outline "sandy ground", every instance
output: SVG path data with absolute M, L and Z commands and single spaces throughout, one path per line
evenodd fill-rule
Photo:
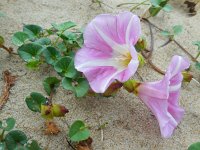
M 44 120 L 39 115 L 32 112 L 28 109 L 24 101 L 25 97 L 34 91 L 45 93 L 42 86 L 42 82 L 44 78 L 50 75 L 55 75 L 54 71 L 50 69 L 48 73 L 44 72 L 45 67 L 43 67 L 37 72 L 31 71 L 26 69 L 24 64 L 18 56 L 9 57 L 6 52 L 1 51 L 0 58 L 0 72 L 6 69 L 10 70 L 13 74 L 19 76 L 15 85 L 11 90 L 11 94 L 9 100 L 0 113 L 0 118 L 13 117 L 17 120 L 17 124 L 16 128 L 20 129 L 26 132 L 29 137 L 38 140 L 42 147 L 51 150 L 70 150 L 65 138 L 67 130 L 66 121 L 70 124 L 77 119 L 85 120 L 89 126 L 91 126 L 94 150 L 133 150 L 137 149 L 144 150 L 185 150 L 192 143 L 200 140 L 200 95 L 199 91 L 200 87 L 194 82 L 183 85 L 180 101 L 181 106 L 187 111 L 183 120 L 170 139 L 162 139 L 160 133 L 158 124 L 155 118 L 142 102 L 136 97 L 122 90 L 114 98 L 85 98 L 77 100 L 73 95 L 60 88 L 54 98 L 54 102 L 63 104 L 70 110 L 65 119 L 58 119 L 57 123 L 62 131 L 58 136 L 45 136 L 42 131 L 43 124 Z M 22 29 L 23 23 L 28 24 L 38 24 L 45 27 L 50 27 L 50 23 L 54 22 L 58 23 L 70 20 L 76 22 L 81 26 L 85 25 L 96 15 L 102 13 L 114 13 L 129 9 L 125 8 L 116 8 L 117 4 L 124 2 L 124 0 L 108 0 L 108 4 L 115 9 L 111 9 L 105 6 L 101 8 L 95 4 L 91 5 L 91 0 L 0 0 L 0 11 L 5 12 L 7 17 L 0 18 L 0 34 L 5 36 L 6 44 L 13 46 L 10 41 L 13 33 Z M 177 40 L 194 55 L 198 52 L 191 42 L 200 39 L 200 13 L 193 17 L 187 16 L 185 9 L 181 6 L 181 1 L 173 2 L 174 10 L 172 13 L 160 13 L 158 17 L 151 19 L 151 21 L 163 28 L 169 28 L 170 26 L 180 24 L 184 26 L 184 32 L 176 38 Z M 153 55 L 153 62 L 157 64 L 160 68 L 166 68 L 172 56 L 176 54 L 187 56 L 173 44 L 169 45 L 164 48 L 158 48 L 166 39 L 161 36 L 155 29 L 155 45 L 156 49 Z M 155 72 L 147 65 L 139 71 L 145 81 L 153 81 L 163 78 L 159 74 Z M 103 123 L 108 121 L 108 125 L 104 130 L 104 140 L 101 142 L 101 132 L 96 130 L 100 121 Z M 142 24 L 143 35 L 149 39 L 148 25 Z M 192 70 L 197 80 L 200 80 L 200 73 L 192 67 Z M 3 85 L 2 75 L 0 81 L 0 87 L 4 86 Z

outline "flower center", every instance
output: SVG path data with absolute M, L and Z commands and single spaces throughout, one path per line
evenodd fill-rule
M 130 62 L 132 58 L 131 54 L 129 53 L 131 52 L 127 52 L 127 53 L 123 55 L 123 57 L 122 62 L 121 62 L 124 67 L 127 67 Z

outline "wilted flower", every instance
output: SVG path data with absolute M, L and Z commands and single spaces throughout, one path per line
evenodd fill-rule
M 84 32 L 84 44 L 83 48 L 79 50 L 76 54 L 75 59 L 75 68 L 80 71 L 86 76 L 93 91 L 97 93 L 104 93 L 109 86 L 115 79 L 121 82 L 125 82 L 135 73 L 137 69 L 139 64 L 138 60 L 137 53 L 133 45 L 135 45 L 139 38 L 141 31 L 140 21 L 138 17 L 130 12 L 124 12 L 115 16 L 107 14 L 103 14 L 96 17 L 89 23 Z

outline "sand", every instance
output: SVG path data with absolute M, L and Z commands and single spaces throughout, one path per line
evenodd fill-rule
M 62 132 L 56 136 L 47 136 L 42 132 L 44 120 L 37 114 L 30 111 L 23 100 L 33 91 L 45 94 L 42 84 L 43 79 L 50 75 L 55 75 L 54 71 L 45 67 L 41 67 L 40 71 L 31 71 L 25 68 L 25 63 L 17 56 L 10 57 L 6 52 L 1 50 L 0 57 L 0 73 L 7 69 L 15 75 L 19 76 L 15 85 L 11 90 L 11 94 L 9 100 L 0 112 L 0 119 L 6 118 L 11 116 L 15 118 L 17 122 L 16 128 L 25 131 L 29 138 L 35 139 L 40 143 L 42 147 L 51 150 L 70 150 L 65 138 L 68 129 L 66 122 L 70 124 L 77 119 L 83 119 L 91 128 L 91 135 L 94 141 L 93 146 L 94 150 L 134 150 L 138 149 L 143 150 L 184 150 L 192 143 L 200 140 L 200 95 L 199 91 L 200 87 L 193 81 L 189 84 L 184 84 L 182 90 L 180 100 L 180 104 L 186 111 L 185 115 L 179 126 L 175 131 L 172 137 L 168 139 L 161 138 L 158 124 L 156 119 L 139 98 L 122 90 L 114 97 L 110 98 L 92 98 L 88 97 L 77 100 L 73 95 L 60 87 L 57 93 L 53 99 L 54 102 L 64 104 L 70 111 L 64 119 L 55 119 Z M 122 0 L 108 0 L 107 3 L 114 8 L 112 9 L 106 6 L 100 7 L 96 4 L 92 4 L 90 0 L 0 0 L 0 10 L 6 14 L 6 17 L 0 19 L 0 35 L 4 35 L 7 45 L 13 46 L 16 52 L 16 48 L 11 42 L 11 37 L 13 33 L 22 29 L 23 23 L 28 24 L 37 24 L 48 28 L 52 22 L 59 23 L 70 20 L 76 22 L 81 26 L 85 26 L 89 21 L 97 15 L 103 13 L 115 13 L 129 9 L 126 7 L 116 9 L 116 5 L 126 1 Z M 194 57 L 197 53 L 197 49 L 192 45 L 192 41 L 200 40 L 200 12 L 196 16 L 190 17 L 186 14 L 186 10 L 183 6 L 181 0 L 171 3 L 174 8 L 173 13 L 166 13 L 162 12 L 156 17 L 150 20 L 162 28 L 169 28 L 173 25 L 181 24 L 184 28 L 184 32 L 176 38 Z M 167 66 L 172 56 L 178 54 L 188 58 L 176 45 L 171 44 L 163 48 L 157 48 L 167 40 L 160 35 L 158 31 L 154 30 L 155 38 L 155 51 L 153 55 L 153 62 L 158 66 L 164 70 Z M 146 81 L 154 81 L 162 78 L 162 76 L 155 72 L 147 65 L 138 71 Z M 108 122 L 107 126 L 104 130 L 104 140 L 101 142 L 101 132 L 96 130 L 100 122 L 103 123 Z M 142 31 L 144 36 L 147 37 L 149 44 L 149 30 L 147 25 L 142 22 Z M 200 80 L 200 72 L 195 69 L 193 63 L 191 63 L 194 76 L 197 80 Z M 3 87 L 3 80 L 1 75 L 0 82 L 0 87 Z M 135 13 L 141 14 L 141 9 Z

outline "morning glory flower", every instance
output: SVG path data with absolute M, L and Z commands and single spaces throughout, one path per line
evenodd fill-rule
M 180 122 L 182 120 L 184 113 L 184 109 L 179 106 L 179 102 L 178 102 L 180 94 L 180 90 L 182 81 L 183 80 L 182 71 L 188 68 L 190 65 L 189 61 L 184 58 L 180 56 L 174 56 L 171 61 L 169 66 L 164 77 L 161 81 L 145 83 L 136 84 L 137 86 L 137 92 L 136 92 L 140 98 L 147 106 L 153 113 L 157 119 L 159 123 L 161 134 L 164 138 L 168 138 L 172 135 L 174 130 Z
M 83 48 L 79 50 L 76 54 L 75 59 L 75 67 L 78 71 L 83 72 L 89 83 L 93 91 L 97 93 L 104 93 L 105 91 L 113 81 L 117 80 L 120 82 L 124 82 L 128 80 L 136 71 L 138 67 L 139 63 L 136 50 L 135 50 L 134 46 L 137 42 L 141 34 L 141 29 L 140 20 L 137 16 L 130 12 L 124 12 L 115 16 L 108 14 L 102 14 L 95 17 L 87 26 L 84 32 L 84 44 Z

